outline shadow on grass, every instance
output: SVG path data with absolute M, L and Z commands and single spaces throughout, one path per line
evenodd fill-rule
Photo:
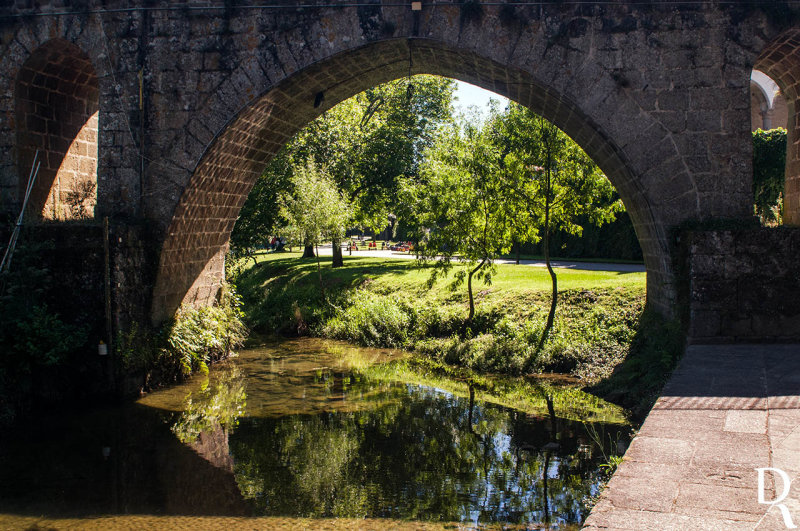
M 586 389 L 587 391 L 613 403 L 623 406 L 631 411 L 635 420 L 643 420 L 652 407 L 683 354 L 685 349 L 685 334 L 678 320 L 668 321 L 647 306 L 642 316 L 628 355 L 622 363 L 617 366 L 609 377 Z
M 390 274 L 400 274 L 422 269 L 416 261 L 383 260 L 367 257 L 344 257 L 344 266 L 332 269 L 329 259 L 320 263 L 322 281 L 324 288 L 356 288 L 369 278 Z M 319 285 L 319 281 L 316 258 L 285 257 L 261 261 L 242 275 L 237 282 L 243 292 L 252 292 L 254 288 L 273 280 L 300 285 L 308 283 Z
M 243 272 L 236 280 L 237 289 L 243 299 L 246 321 L 251 328 L 260 333 L 275 333 L 292 336 L 306 334 L 310 329 L 335 313 L 345 298 L 366 282 L 373 278 L 390 275 L 404 275 L 412 271 L 424 271 L 426 267 L 420 267 L 416 261 L 389 260 L 367 257 L 344 257 L 344 267 L 332 268 L 330 259 L 320 262 L 320 272 L 316 258 L 299 258 L 295 256 L 260 260 L 256 265 Z M 323 300 L 320 284 L 320 274 L 327 299 Z

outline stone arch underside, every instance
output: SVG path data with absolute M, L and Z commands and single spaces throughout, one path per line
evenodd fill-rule
M 224 275 L 224 255 L 236 218 L 253 184 L 273 155 L 301 128 L 333 105 L 372 86 L 408 75 L 410 56 L 414 74 L 427 73 L 459 79 L 496 92 L 530 108 L 553 122 L 573 138 L 597 163 L 613 183 L 626 205 L 642 247 L 648 274 L 648 300 L 665 315 L 671 313 L 674 296 L 672 267 L 668 252 L 664 224 L 654 216 L 651 200 L 642 188 L 642 174 L 636 175 L 631 168 L 635 164 L 574 99 L 546 86 L 524 70 L 504 65 L 473 52 L 454 49 L 433 41 L 402 39 L 371 44 L 319 62 L 291 76 L 256 99 L 230 121 L 211 143 L 194 171 L 166 230 L 153 296 L 152 317 L 155 322 L 168 318 L 181 303 L 201 305 L 213 301 Z M 595 86 L 583 79 L 580 85 L 592 94 L 589 109 L 624 111 L 621 116 L 605 115 L 612 121 L 625 121 L 625 111 L 643 119 L 637 124 L 624 124 L 628 137 L 620 140 L 626 143 L 636 141 L 648 143 L 648 154 L 640 153 L 637 163 L 652 170 L 677 169 L 669 175 L 671 185 L 679 189 L 675 198 L 660 198 L 663 205 L 671 201 L 696 201 L 696 190 L 676 159 L 675 146 L 661 125 L 639 113 L 630 100 L 597 97 L 596 84 L 607 90 L 616 91 L 616 85 L 603 85 L 608 80 L 592 76 Z M 314 109 L 315 96 L 321 91 L 325 96 L 323 105 Z M 595 73 L 581 72 L 582 77 Z
M 784 196 L 783 223 L 789 225 L 800 225 L 800 123 L 797 114 L 800 109 L 798 102 L 800 98 L 800 28 L 794 28 L 781 34 L 765 47 L 754 64 L 754 68 L 763 72 L 775 81 L 786 101 L 788 119 L 787 128 L 787 148 Z
M 97 74 L 90 58 L 78 46 L 58 37 L 45 43 L 32 52 L 17 74 L 15 88 L 15 106 L 17 149 L 18 193 L 22 198 L 36 151 L 41 165 L 30 198 L 27 211 L 36 218 L 58 220 L 93 217 L 97 194 L 99 89 Z

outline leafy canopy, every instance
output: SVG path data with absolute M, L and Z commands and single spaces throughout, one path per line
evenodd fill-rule
M 432 145 L 439 128 L 451 120 L 454 82 L 449 79 L 432 76 L 414 76 L 411 80 L 414 88 L 412 96 L 408 97 L 409 80 L 404 78 L 372 88 L 338 104 L 307 125 L 273 159 L 255 185 L 241 212 L 231 238 L 232 251 L 247 256 L 270 234 L 280 233 L 288 221 L 281 216 L 281 205 L 294 191 L 291 178 L 297 168 L 306 166 L 310 162 L 324 168 L 353 208 L 353 224 L 375 230 L 383 228 L 389 215 L 395 212 L 400 180 L 405 177 L 417 177 L 425 150 Z
M 350 211 L 348 203 L 342 196 L 336 185 L 326 171 L 318 167 L 312 162 L 308 162 L 305 166 L 297 167 L 292 177 L 294 194 L 286 196 L 281 214 L 288 221 L 284 231 L 290 242 L 302 245 L 317 245 L 323 242 L 343 235 L 350 218 Z

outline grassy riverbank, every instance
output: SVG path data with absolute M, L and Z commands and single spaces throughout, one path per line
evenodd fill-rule
M 315 259 L 300 259 L 296 253 L 261 254 L 255 267 L 251 260 L 235 280 L 243 299 L 246 319 L 253 330 L 262 334 L 311 335 L 340 339 L 364 346 L 397 347 L 414 351 L 418 356 L 441 364 L 466 367 L 474 371 L 517 375 L 529 372 L 567 372 L 626 406 L 645 410 L 677 358 L 679 349 L 673 328 L 645 312 L 645 274 L 559 269 L 559 307 L 554 329 L 542 352 L 535 352 L 550 301 L 550 282 L 545 268 L 501 264 L 491 286 L 476 286 L 476 316 L 467 323 L 467 299 L 464 286 L 452 291 L 448 279 L 427 288 L 430 271 L 409 260 L 345 257 L 344 267 L 333 270 L 324 258 L 319 272 Z

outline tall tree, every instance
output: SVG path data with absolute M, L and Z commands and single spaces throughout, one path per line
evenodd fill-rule
M 354 222 L 358 225 L 376 232 L 386 227 L 388 215 L 393 213 L 401 178 L 418 177 L 424 152 L 433 142 L 440 127 L 451 120 L 454 82 L 449 79 L 432 76 L 416 76 L 386 83 L 365 91 L 334 107 L 312 123 L 297 136 L 295 154 L 298 160 L 314 159 L 318 163 L 327 167 L 330 174 L 354 206 Z M 414 89 L 409 93 L 409 83 Z
M 275 235 L 286 223 L 281 214 L 282 199 L 285 194 L 290 193 L 292 185 L 290 167 L 290 161 L 286 150 L 282 150 L 273 160 L 254 185 L 240 213 L 230 239 L 231 253 L 236 257 L 251 257 L 255 263 L 255 252 L 257 248 L 265 243 L 268 236 Z
M 285 231 L 290 241 L 305 245 L 316 246 L 325 241 L 342 237 L 350 218 L 350 210 L 336 185 L 327 173 L 310 161 L 304 166 L 295 168 L 292 180 L 294 193 L 286 197 L 282 214 L 288 222 Z M 322 282 L 321 270 L 317 256 L 318 273 L 322 298 L 326 298 Z
M 478 128 L 470 124 L 448 128 L 428 151 L 422 168 L 419 182 L 407 181 L 403 194 L 408 217 L 413 217 L 417 256 L 421 261 L 432 260 L 434 265 L 430 280 L 431 284 L 442 276 L 446 276 L 457 262 L 466 266 L 456 273 L 453 283 L 455 288 L 466 280 L 469 305 L 468 323 L 473 319 L 475 312 L 473 289 L 473 279 L 490 284 L 495 268 L 494 261 L 499 255 L 509 251 L 513 242 L 512 221 L 515 214 L 504 199 L 499 162 L 499 153 Z
M 545 119 L 516 104 L 510 104 L 505 113 L 495 116 L 490 126 L 492 137 L 503 153 L 501 166 L 504 172 L 504 184 L 507 190 L 522 201 L 531 219 L 541 231 L 546 265 L 551 278 L 552 294 L 550 309 L 538 348 L 542 348 L 553 325 L 558 299 L 557 276 L 550 260 L 550 236 L 555 230 L 578 235 L 584 230 L 579 221 L 598 225 L 615 220 L 615 213 L 623 209 L 621 201 L 613 200 L 615 193 L 612 185 L 594 163 L 572 139 Z
M 753 188 L 755 211 L 763 224 L 771 225 L 780 224 L 782 216 L 782 194 L 784 189 L 786 154 L 786 142 L 787 134 L 785 129 L 778 128 L 766 131 L 760 129 L 753 132 Z
M 313 161 L 317 166 L 325 168 L 352 207 L 354 224 L 377 232 L 385 227 L 390 214 L 394 214 L 400 179 L 418 176 L 423 153 L 432 144 L 440 126 L 451 119 L 454 81 L 432 76 L 415 76 L 384 84 L 359 94 L 337 105 L 309 124 L 290 141 L 268 167 L 248 199 L 232 236 L 232 248 L 241 249 L 240 254 L 250 255 L 260 237 L 280 230 L 281 220 L 264 214 L 274 212 L 274 188 L 269 188 L 274 182 L 288 190 L 293 169 Z M 334 265 L 341 263 L 340 241 L 333 241 Z M 409 97 L 409 82 L 414 87 Z

